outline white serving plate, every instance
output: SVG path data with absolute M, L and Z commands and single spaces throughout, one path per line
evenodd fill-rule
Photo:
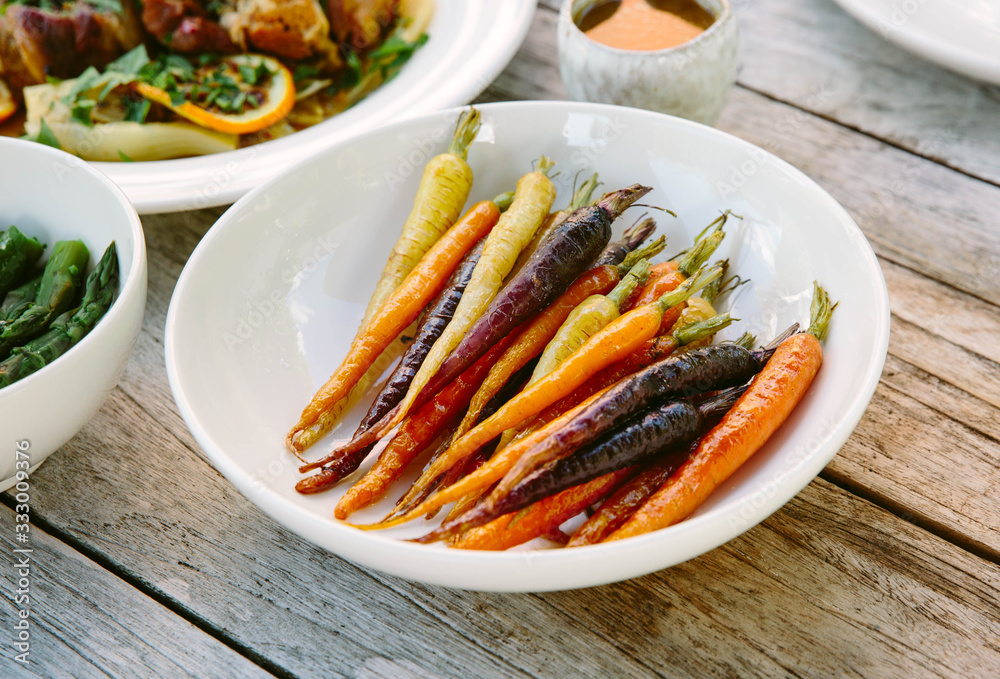
M 911 52 L 954 71 L 974 78 L 1000 84 L 1000 4 L 993 0 L 834 0 L 846 11 L 859 21 L 886 39 Z
M 754 281 L 728 300 L 734 315 L 745 320 L 726 333 L 729 338 L 750 329 L 766 340 L 793 322 L 808 320 L 812 281 L 817 279 L 840 301 L 827 342 L 826 364 L 802 403 L 775 437 L 689 520 L 657 533 L 605 545 L 568 550 L 522 547 L 508 553 L 465 552 L 401 541 L 424 533 L 434 524 L 421 522 L 378 533 L 361 531 L 331 519 L 342 488 L 309 497 L 296 494 L 297 462 L 283 447 L 284 436 L 306 402 L 344 356 L 380 272 L 412 202 L 422 163 L 445 146 L 459 111 L 453 110 L 393 124 L 336 145 L 247 195 L 222 216 L 193 253 L 176 286 L 166 322 L 166 367 L 181 415 L 214 465 L 252 501 L 301 537 L 360 564 L 419 581 L 478 590 L 541 591 L 598 585 L 649 573 L 695 557 L 744 532 L 786 503 L 828 463 L 857 424 L 875 389 L 887 351 L 889 320 L 888 298 L 880 268 L 864 236 L 845 211 L 808 177 L 757 147 L 709 127 L 642 110 L 573 102 L 517 102 L 482 106 L 484 125 L 468 156 L 476 177 L 470 202 L 508 191 L 541 153 L 558 161 L 558 205 L 567 202 L 576 172 L 598 170 L 606 189 L 641 182 L 656 187 L 643 201 L 675 210 L 681 218 L 659 220 L 675 252 L 727 207 L 746 217 L 732 225 L 718 255 L 731 258 L 732 270 Z M 349 437 L 368 405 L 363 402 L 349 412 L 314 455 Z M 397 484 L 388 500 L 351 518 L 362 523 L 383 516 L 405 487 Z M 642 212 L 634 209 L 615 226 L 619 230 Z
M 435 0 L 435 14 L 428 29 L 429 41 L 418 50 L 395 79 L 376 90 L 356 106 L 324 122 L 284 138 L 240 150 L 200 157 L 137 163 L 93 163 L 118 185 L 141 214 L 181 211 L 228 204 L 306 156 L 394 119 L 432 112 L 471 101 L 492 82 L 512 58 L 526 36 L 536 5 L 536 0 L 508 0 L 493 2 L 486 0 Z

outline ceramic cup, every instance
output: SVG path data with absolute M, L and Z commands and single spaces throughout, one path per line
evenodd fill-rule
M 715 18 L 714 24 L 694 39 L 675 47 L 652 51 L 632 51 L 610 47 L 592 40 L 581 31 L 574 20 L 589 6 L 602 0 L 565 0 L 560 11 L 557 33 L 561 76 L 570 99 L 628 106 L 663 112 L 710 125 L 716 121 L 736 77 L 738 42 L 737 24 L 730 0 L 697 0 Z

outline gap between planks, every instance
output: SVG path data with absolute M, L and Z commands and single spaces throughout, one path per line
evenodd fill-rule
M 166 608 L 173 613 L 262 669 L 280 679 L 294 679 L 296 675 L 286 670 L 229 635 L 226 631 L 216 626 L 201 616 L 185 607 L 177 600 L 125 570 L 122 565 L 116 562 L 105 554 L 47 520 L 38 510 L 33 508 L 31 522 L 54 539 L 61 542 L 82 555 L 102 568 L 108 573 Z M 9 492 L 0 493 L 0 502 L 13 512 L 16 502 Z
M 931 162 L 991 186 L 1000 187 L 1000 183 L 972 170 L 963 168 L 955 162 L 918 150 L 915 145 L 908 146 L 902 141 L 895 140 L 877 131 L 866 129 L 859 123 L 850 123 L 835 117 L 833 113 L 821 112 L 818 107 L 812 107 L 795 102 L 793 98 L 766 91 L 761 87 L 750 84 L 749 79 L 742 76 L 742 67 L 751 60 L 745 55 L 741 60 L 741 68 L 737 75 L 736 86 L 771 100 L 811 115 L 861 135 L 880 142 L 918 158 Z M 561 0 L 539 0 L 538 9 L 551 15 L 540 20 L 554 27 L 558 16 Z M 901 48 L 892 45 L 892 49 L 902 52 Z

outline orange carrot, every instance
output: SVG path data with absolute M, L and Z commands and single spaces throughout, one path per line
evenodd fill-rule
M 781 343 L 762 371 L 753 380 L 749 388 L 720 423 L 703 438 L 692 455 L 664 485 L 620 528 L 605 539 L 616 540 L 642 534 L 672 525 L 689 516 L 720 485 L 760 448 L 785 420 L 805 393 L 820 368 L 823 353 L 821 343 L 834 307 L 825 292 L 816 284 L 813 302 L 812 321 L 809 331 L 791 336 Z
M 389 487 L 403 472 L 408 464 L 446 429 L 457 421 L 492 364 L 514 339 L 512 335 L 500 342 L 440 392 L 430 401 L 419 408 L 403 422 L 398 431 L 366 475 L 352 486 L 341 499 L 335 510 L 336 518 L 344 520 L 351 513 L 381 499 Z
M 668 455 L 651 463 L 637 475 L 608 496 L 594 514 L 589 517 L 573 534 L 567 543 L 567 547 L 575 547 L 598 543 L 627 521 L 676 471 L 685 458 L 679 455 Z
M 508 381 L 510 377 L 543 351 L 573 310 L 592 295 L 597 295 L 609 293 L 631 269 L 645 257 L 652 256 L 662 250 L 666 240 L 661 238 L 645 247 L 630 253 L 621 264 L 600 266 L 589 270 L 580 275 L 565 292 L 527 324 L 514 343 L 496 363 L 472 400 L 470 407 L 455 434 L 456 439 L 469 431 L 476 422 L 486 404 Z
M 630 355 L 596 373 L 572 393 L 541 411 L 539 415 L 523 426 L 511 442 L 518 441 L 572 408 L 599 390 L 603 390 L 624 378 L 668 356 L 680 347 L 698 342 L 729 326 L 733 320 L 725 313 L 702 321 L 689 324 L 666 336 L 658 336 L 645 342 Z
M 548 533 L 592 504 L 613 491 L 618 486 L 636 473 L 637 468 L 633 466 L 603 475 L 588 482 L 565 490 L 542 500 L 520 511 L 504 515 L 487 524 L 468 531 L 453 545 L 458 549 L 504 550 Z
M 681 288 L 666 295 L 655 303 L 641 307 L 621 316 L 594 335 L 554 370 L 509 401 L 495 413 L 458 439 L 425 470 L 408 493 L 417 496 L 439 476 L 456 464 L 461 464 L 478 449 L 508 428 L 524 421 L 575 390 L 601 369 L 628 356 L 656 334 L 664 311 L 717 278 L 721 271 L 715 266 L 709 271 L 703 272 L 685 282 Z M 555 431 L 593 399 L 598 397 L 602 391 L 533 434 L 495 454 L 489 463 L 473 474 L 478 484 L 483 476 L 490 478 L 487 484 L 499 479 L 493 475 L 498 472 L 503 475 L 527 447 Z M 405 514 L 364 528 L 377 529 L 394 526 L 440 507 L 481 486 L 475 485 L 469 476 L 458 483 L 435 494 Z
M 324 411 L 344 397 L 401 331 L 414 321 L 426 305 L 441 289 L 462 257 L 497 223 L 501 212 L 493 201 L 483 201 L 476 204 L 437 241 L 376 313 L 353 341 L 346 358 L 303 411 L 298 422 L 288 434 L 286 442 L 290 450 L 295 450 L 297 435 L 316 421 Z
M 455 501 L 472 492 L 483 490 L 502 478 L 522 454 L 533 446 L 565 425 L 577 414 L 602 395 L 607 390 L 602 390 L 533 434 L 494 454 L 488 462 L 457 482 L 440 490 L 404 514 L 370 525 L 356 525 L 356 527 L 366 530 L 388 528 L 405 522 L 438 509 L 451 502 Z
M 651 267 L 647 281 L 627 302 L 625 306 L 629 310 L 656 300 L 666 292 L 675 288 L 685 279 L 677 273 L 678 262 L 674 261 L 657 263 Z M 660 291 L 658 296 L 655 291 Z
M 464 461 L 480 447 L 507 429 L 525 421 L 556 401 L 568 395 L 599 370 L 630 355 L 647 340 L 656 335 L 664 312 L 717 278 L 722 273 L 716 266 L 711 270 L 689 279 L 678 289 L 664 296 L 656 302 L 633 310 L 613 321 L 595 334 L 582 346 L 552 371 L 517 395 L 491 416 L 461 437 L 442 455 L 429 466 L 414 484 L 418 492 L 449 468 Z

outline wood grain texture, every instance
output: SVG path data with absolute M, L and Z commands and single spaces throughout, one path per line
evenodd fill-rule
M 829 119 L 942 164 L 996 184 L 1000 183 L 1000 127 L 995 123 L 1000 115 L 1000 86 L 977 81 L 941 68 L 898 47 L 854 20 L 831 0 L 737 0 L 733 2 L 740 30 L 740 64 L 737 81 L 740 86 Z M 540 0 L 539 13 L 545 15 L 536 24 L 553 22 L 562 0 Z
M 158 676 L 206 675 L 193 661 L 216 653 L 222 668 L 242 677 L 261 672 L 229 649 L 249 649 L 287 675 L 366 678 L 619 676 L 628 677 L 960 677 L 1000 675 L 1000 537 L 1000 471 L 1000 314 L 1000 233 L 993 227 L 1000 194 L 992 184 L 999 174 L 995 92 L 917 61 L 857 26 L 828 0 L 736 2 L 744 34 L 744 68 L 719 125 L 797 165 L 832 193 L 855 216 L 881 258 L 893 311 L 890 357 L 872 405 L 849 442 L 823 474 L 783 509 L 739 538 L 693 561 L 632 581 L 588 590 L 531 595 L 498 595 L 458 592 L 409 582 L 355 566 L 300 540 L 247 502 L 205 459 L 174 407 L 165 374 L 162 337 L 169 298 L 185 261 L 221 210 L 144 217 L 149 263 L 149 295 L 143 328 L 123 380 L 96 418 L 33 476 L 33 508 L 52 528 L 44 557 L 54 592 L 45 616 L 52 642 L 46 660 L 52 668 L 74 668 L 74 676 L 134 676 L 136 671 L 98 654 L 121 646 Z M 564 99 L 555 50 L 555 0 L 543 0 L 524 47 L 479 100 Z M 163 635 L 148 635 L 147 611 Z M 58 535 L 87 551 L 87 557 L 57 540 Z M 127 574 L 134 588 L 99 564 Z M 114 630 L 115 639 L 98 638 L 98 629 Z
M 846 208 L 864 232 L 878 255 L 996 304 L 1000 302 L 1000 230 L 994 228 L 994 211 L 1000 204 L 1000 189 L 850 130 L 740 88 L 735 89 L 721 118 L 718 126 L 763 148 L 798 167 L 823 187 Z
M 731 93 L 717 127 L 749 141 L 791 163 L 818 182 L 851 213 L 879 255 L 1000 305 L 1000 229 L 994 228 L 994 214 L 1000 205 L 1000 188 L 911 153 L 847 127 L 814 114 L 738 86 Z M 487 91 L 485 100 L 516 98 L 565 98 L 556 60 L 552 60 L 556 13 L 540 6 L 531 32 L 514 62 Z M 793 56 L 775 72 L 782 78 L 796 73 Z M 812 1 L 786 4 L 797 7 L 816 4 Z M 1000 104 L 990 119 L 995 121 L 1000 113 Z M 981 143 L 977 142 L 977 155 L 984 155 Z M 1000 126 L 992 126 L 993 134 L 1000 134 Z M 748 12 L 758 2 L 746 3 Z M 909 102 L 908 93 L 898 96 Z M 812 49 L 823 49 L 819 42 Z
M 4 528 L 0 540 L 4 553 L 5 578 L 0 579 L 0 586 L 9 615 L 4 615 L 6 638 L 0 672 L 6 678 L 35 677 L 50 679 L 115 676 L 177 677 L 186 676 L 215 677 L 268 677 L 273 676 L 216 640 L 36 526 L 30 532 L 32 554 L 15 555 L 12 550 L 26 546 L 13 541 L 14 512 L 9 507 L 0 507 L 0 523 Z M 13 660 L 12 641 L 17 609 L 30 609 L 28 620 L 29 645 L 28 665 Z M 29 601 L 21 601 L 13 564 L 28 558 Z
M 988 630 L 999 623 L 996 605 L 999 569 L 841 490 L 819 480 L 777 515 L 728 545 L 687 564 L 625 583 L 588 590 L 540 595 L 495 595 L 457 592 L 412 583 L 354 567 L 301 541 L 263 516 L 192 452 L 172 449 L 170 455 L 143 454 L 149 444 L 171 440 L 118 393 L 91 426 L 34 477 L 36 504 L 45 509 L 46 519 L 130 572 L 154 593 L 170 597 L 207 626 L 255 650 L 288 672 L 334 676 L 392 676 L 407 671 L 435 676 L 774 676 L 795 673 L 807 676 L 980 675 L 987 668 L 1000 668 L 1000 649 Z M 106 433 L 124 419 L 141 423 L 144 434 L 134 438 Z M 86 487 L 71 480 L 91 478 Z

